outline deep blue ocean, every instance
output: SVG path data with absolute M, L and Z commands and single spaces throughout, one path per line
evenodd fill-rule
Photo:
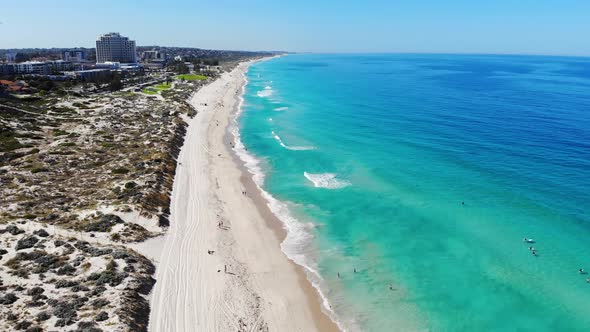
M 388 55 L 291 55 L 255 64 L 248 71 L 241 116 L 238 123 L 242 142 L 257 162 L 243 156 L 290 233 L 282 248 L 295 261 L 306 266 L 311 280 L 321 291 L 341 325 L 348 330 L 379 331 L 590 331 L 590 275 L 578 272 L 590 266 L 590 58 L 533 56 L 392 54 Z

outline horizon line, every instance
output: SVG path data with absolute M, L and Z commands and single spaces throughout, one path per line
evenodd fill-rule
M 204 48 L 203 47 L 187 46 L 155 45 L 138 45 L 137 48 L 144 47 L 177 48 L 208 50 L 234 52 L 269 53 L 281 52 L 290 54 L 343 55 L 359 55 L 363 54 L 367 55 L 404 54 L 429 55 L 459 55 L 512 56 L 535 56 L 558 57 L 567 57 L 590 58 L 590 54 L 551 53 L 506 52 L 476 52 L 467 51 L 463 52 L 443 51 L 299 51 L 277 50 L 252 50 Z M 13 51 L 36 49 L 44 50 L 59 49 L 96 49 L 96 47 L 74 46 L 76 47 L 30 47 L 8 48 L 0 48 L 0 50 L 15 50 Z

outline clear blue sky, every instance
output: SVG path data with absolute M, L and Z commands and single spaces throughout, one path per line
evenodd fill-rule
M 280 0 L 206 0 L 106 0 L 94 1 L 0 0 L 0 48 L 93 46 L 98 34 L 115 31 L 136 40 L 138 45 L 152 45 L 183 46 L 220 49 L 308 51 L 315 52 L 424 52 L 545 54 L 590 55 L 590 0 L 367 0 L 363 1 L 309 0 L 288 1 Z

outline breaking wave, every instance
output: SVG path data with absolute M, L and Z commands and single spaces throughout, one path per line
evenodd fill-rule
M 266 86 L 264 89 L 257 92 L 257 96 L 263 98 L 267 98 L 273 95 L 274 91 L 271 86 Z
M 315 174 L 304 172 L 304 176 L 313 183 L 315 187 L 319 188 L 334 189 L 338 189 L 346 187 L 351 185 L 350 181 L 345 180 L 337 179 L 337 175 L 332 173 L 323 173 Z
M 278 141 L 280 145 L 286 149 L 290 150 L 299 151 L 309 150 L 313 150 L 316 148 L 312 146 L 290 146 L 286 145 L 278 135 L 273 131 L 272 130 L 272 134 L 276 141 L 277 140 Z

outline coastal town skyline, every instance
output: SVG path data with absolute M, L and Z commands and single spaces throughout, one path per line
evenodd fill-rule
M 364 3 L 339 5 L 332 1 L 316 4 L 305 1 L 294 4 L 270 4 L 260 1 L 193 4 L 187 1 L 179 0 L 165 3 L 152 1 L 124 3 L 109 1 L 100 6 L 90 3 L 67 7 L 39 1 L 25 4 L 15 2 L 3 4 L 5 14 L 0 14 L 0 48 L 50 48 L 93 47 L 93 40 L 88 38 L 110 31 L 120 31 L 141 42 L 137 45 L 153 45 L 251 51 L 276 50 L 295 52 L 334 53 L 469 53 L 567 55 L 590 56 L 590 46 L 579 36 L 590 29 L 590 24 L 585 16 L 590 9 L 588 2 L 575 0 L 539 3 L 528 1 L 516 2 L 504 0 L 483 6 L 464 1 L 441 4 L 435 4 L 419 1 L 415 3 L 372 0 Z M 34 5 L 36 11 L 24 10 Z M 21 23 L 28 22 L 25 29 Z
M 257 52 L 212 50 L 193 48 L 181 48 L 153 46 L 136 47 L 136 41 L 116 32 L 107 32 L 96 37 L 95 47 L 89 48 L 44 48 L 22 49 L 0 49 L 0 77 L 12 78 L 16 75 L 31 75 L 42 78 L 61 81 L 71 79 L 93 80 L 119 72 L 140 72 L 144 70 L 161 70 L 167 67 L 182 67 L 181 72 L 186 73 L 196 71 L 219 71 L 219 62 L 246 56 L 261 55 Z M 9 80 L 4 80 L 2 85 L 19 92 L 30 92 L 29 88 L 23 89 L 24 85 L 18 85 Z

